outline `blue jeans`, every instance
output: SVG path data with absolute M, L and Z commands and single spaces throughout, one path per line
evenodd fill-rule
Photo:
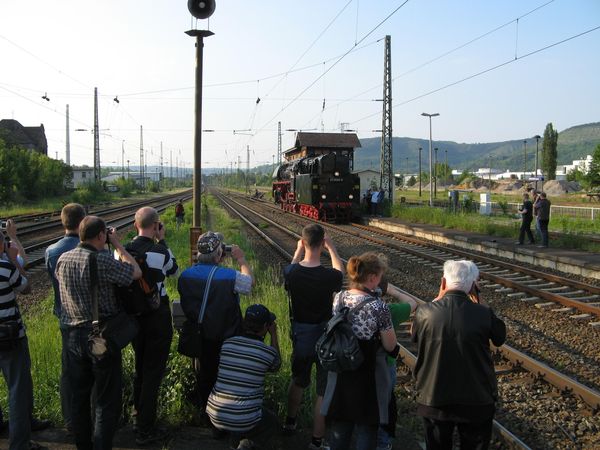
M 392 443 L 392 438 L 384 428 L 380 426 L 377 432 L 377 448 L 385 448 Z M 395 363 L 389 365 L 390 374 L 392 382 L 391 386 L 390 395 L 391 400 L 394 387 L 396 383 L 397 376 Z
M 107 450 L 112 448 L 112 441 L 117 428 L 122 405 L 122 365 L 120 352 L 107 356 L 99 360 L 89 353 L 88 338 L 91 327 L 71 327 L 66 330 L 67 336 L 67 373 L 72 393 L 71 402 L 72 424 L 78 450 Z M 92 427 L 91 406 L 90 398 L 94 387 L 96 394 L 95 417 L 95 425 Z
M 27 336 L 18 340 L 16 347 L 7 351 L 0 351 L 0 366 L 8 388 L 9 408 L 9 450 L 29 450 L 30 446 L 31 407 L 33 403 L 33 388 L 30 369 L 31 365 Z
M 59 389 L 61 404 L 61 410 L 65 427 L 68 429 L 72 428 L 71 408 L 72 392 L 68 377 L 67 370 L 68 340 L 67 328 L 60 327 L 62 345 L 61 356 L 61 371 L 59 383 Z
M 353 431 L 356 429 L 356 450 L 372 450 L 376 448 L 377 433 L 378 425 L 356 424 L 352 422 L 333 420 L 329 428 L 330 434 L 329 444 L 331 450 L 349 450 Z

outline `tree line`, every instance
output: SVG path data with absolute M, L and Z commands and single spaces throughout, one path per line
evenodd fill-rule
M 72 179 L 72 168 L 61 161 L 52 159 L 37 152 L 8 146 L 0 139 L 0 201 L 7 203 L 16 203 L 23 200 L 33 200 L 61 195 L 66 192 L 66 183 Z

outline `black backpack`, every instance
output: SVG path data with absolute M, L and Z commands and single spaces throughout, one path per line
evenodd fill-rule
M 135 316 L 147 314 L 158 309 L 160 305 L 160 293 L 158 289 L 156 281 L 154 281 L 149 267 L 146 260 L 146 252 L 151 248 L 153 244 L 137 249 L 134 241 L 125 246 L 126 250 L 132 255 L 140 267 L 142 274 L 141 278 L 133 281 L 130 285 L 123 287 L 117 286 L 116 291 L 117 298 L 121 303 L 126 313 Z
M 357 313 L 367 304 L 378 299 L 375 297 L 369 297 L 352 308 L 344 307 L 331 318 L 327 324 L 325 332 L 318 340 L 315 347 L 319 361 L 325 370 L 339 373 L 346 371 L 352 371 L 358 369 L 364 360 L 364 357 L 360 348 L 358 340 L 352 329 L 349 315 Z

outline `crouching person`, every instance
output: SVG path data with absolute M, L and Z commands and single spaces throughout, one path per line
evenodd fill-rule
M 281 364 L 275 317 L 264 305 L 255 304 L 248 307 L 244 317 L 242 334 L 225 340 L 221 349 L 217 380 L 209 397 L 206 410 L 211 421 L 216 428 L 231 433 L 232 448 L 243 449 L 250 449 L 255 447 L 253 440 L 263 443 L 277 431 L 277 420 L 275 415 L 263 406 L 263 402 L 266 372 L 276 372 Z M 270 336 L 270 346 L 263 342 L 267 332 Z

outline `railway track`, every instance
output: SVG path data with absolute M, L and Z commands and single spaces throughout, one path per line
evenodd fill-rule
M 502 368 L 497 370 L 501 374 L 527 371 L 529 377 L 540 382 L 548 383 L 564 395 L 572 395 L 586 404 L 588 409 L 592 411 L 600 411 L 600 392 L 583 384 L 540 361 L 528 356 L 523 352 L 506 345 L 495 351 L 502 357 Z M 285 256 L 289 262 L 299 235 L 285 226 L 280 225 L 270 218 L 236 202 L 230 196 L 226 199 L 221 197 L 221 201 L 231 210 L 243 209 L 245 211 L 236 213 L 241 216 L 250 215 L 255 219 L 245 219 L 246 223 L 254 229 L 259 234 L 266 235 L 265 223 L 269 231 L 275 228 L 289 235 L 293 242 L 287 245 L 276 243 L 278 253 Z M 441 250 L 436 248 L 433 256 L 430 252 L 427 258 L 408 252 L 410 256 L 414 257 L 413 263 L 426 263 L 434 267 L 439 267 L 447 259 L 456 258 L 456 255 L 440 254 Z M 387 239 L 380 242 L 374 242 L 371 230 L 367 228 L 355 228 L 353 232 L 346 229 L 350 227 L 339 227 L 326 224 L 325 226 L 351 235 L 356 238 L 368 239 L 374 244 L 389 247 Z M 499 423 L 495 427 L 499 436 L 511 447 L 528 448 L 509 431 L 510 426 L 504 426 Z M 403 347 L 403 361 L 410 367 L 414 357 L 409 348 Z M 490 288 L 500 284 L 496 282 L 499 275 L 490 273 L 490 278 L 483 283 Z M 536 274 L 530 273 L 526 275 L 533 280 Z M 529 279 L 525 279 L 518 282 L 531 284 Z M 294 216 L 294 219 L 301 219 L 307 222 L 311 220 Z M 423 246 L 423 242 L 416 244 L 411 242 L 410 245 Z M 479 262 L 480 266 L 484 266 L 490 262 Z M 277 210 L 277 214 L 271 214 L 275 216 L 280 215 L 281 211 Z M 536 292 L 541 298 L 545 298 L 540 292 Z M 488 272 L 495 272 L 495 270 L 487 268 Z M 470 259 L 474 259 L 472 255 L 467 255 Z M 554 278 L 553 282 L 557 282 L 558 278 Z M 530 286 L 526 289 L 536 289 Z M 543 289 L 553 289 L 549 286 Z M 571 439 L 571 434 L 565 434 Z M 511 291 L 506 294 L 514 293 L 510 287 Z M 262 226 L 256 226 L 257 222 Z
M 105 216 L 110 215 L 111 217 L 106 219 L 107 225 L 114 227 L 119 230 L 132 225 L 134 221 L 134 214 L 136 210 L 143 206 L 151 206 L 157 209 L 159 213 L 164 211 L 173 204 L 174 199 L 187 199 L 191 198 L 191 191 L 185 191 L 185 192 L 137 202 L 123 206 L 94 211 L 94 215 Z M 18 235 L 20 239 L 24 236 L 29 236 L 48 231 L 53 234 L 51 237 L 28 244 L 24 243 L 24 248 L 27 255 L 28 262 L 26 266 L 28 270 L 38 267 L 44 262 L 46 248 L 61 239 L 64 235 L 61 222 L 55 220 L 48 223 L 43 223 L 37 224 L 37 228 L 27 228 L 24 233 L 20 228 Z M 51 230 L 55 230 L 54 234 Z

